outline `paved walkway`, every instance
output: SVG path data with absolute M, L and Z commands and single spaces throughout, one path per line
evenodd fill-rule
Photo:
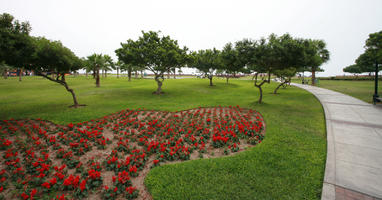
M 307 85 L 293 84 L 314 94 L 322 104 L 325 112 L 327 131 L 327 157 L 323 188 L 322 197 L 323 200 L 359 199 L 382 199 L 382 107 L 369 104 L 357 99 L 344 94 L 325 89 Z

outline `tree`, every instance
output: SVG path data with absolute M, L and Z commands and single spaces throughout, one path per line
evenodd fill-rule
M 378 62 L 380 65 L 382 62 L 382 31 L 380 31 L 375 33 L 369 34 L 369 38 L 366 41 L 365 47 L 366 51 L 369 51 L 371 56 L 375 58 L 373 59 Z
M 318 71 L 322 71 L 324 70 L 320 68 L 321 65 L 329 60 L 330 56 L 329 52 L 326 48 L 326 43 L 322 40 L 313 40 L 309 39 L 304 41 L 305 55 L 305 63 L 306 65 L 310 70 L 312 74 L 312 85 L 315 85 L 315 73 Z
M 162 94 L 162 87 L 164 79 L 164 73 L 170 71 L 173 67 L 182 65 L 185 63 L 184 56 L 186 48 L 181 49 L 178 44 L 176 40 L 172 40 L 169 36 L 160 36 L 159 33 L 161 32 L 155 32 L 151 31 L 147 32 L 142 31 L 142 34 L 137 41 L 129 40 L 125 43 L 121 43 L 122 48 L 116 50 L 116 53 L 120 60 L 131 65 L 140 67 L 144 65 L 147 70 L 149 70 L 154 73 L 154 78 L 157 83 L 157 90 L 152 94 Z
M 212 83 L 214 71 L 221 68 L 222 64 L 220 56 L 220 51 L 219 51 L 214 48 L 215 49 L 200 50 L 197 52 L 193 52 L 191 56 L 191 66 L 197 69 L 204 74 L 204 76 L 208 78 L 210 82 L 209 86 L 213 86 L 213 81 Z
M 343 72 L 346 72 L 354 74 L 358 74 L 362 73 L 362 71 L 360 67 L 358 65 L 354 64 L 352 65 L 350 65 L 344 68 L 343 67 Z
M 65 79 L 65 74 L 69 73 L 76 70 L 80 69 L 82 64 L 80 59 L 69 49 L 62 45 L 61 41 L 51 41 L 45 38 L 42 37 L 34 39 L 35 51 L 30 64 L 25 66 L 26 68 L 35 72 L 35 74 L 43 77 L 49 80 L 60 84 L 65 87 L 66 90 L 71 93 L 73 99 L 74 105 L 70 106 L 76 108 L 80 106 L 85 106 L 79 104 L 73 89 L 69 88 L 69 87 Z M 47 73 L 54 73 L 56 76 L 56 78 L 49 77 Z
M 4 79 L 7 79 L 8 77 L 8 70 L 9 72 L 12 68 L 12 67 L 8 65 L 4 62 L 4 61 L 0 63 L 0 72 L 3 76 Z
M 221 53 L 222 68 L 223 68 L 226 74 L 226 80 L 227 84 L 230 76 L 236 77 L 234 76 L 239 72 L 243 70 L 244 66 L 244 62 L 241 62 L 238 51 L 233 47 L 232 43 L 229 43 L 225 45 Z
M 271 34 L 267 39 L 263 38 L 257 41 L 246 39 L 236 42 L 236 48 L 238 51 L 240 59 L 245 63 L 246 69 L 255 72 L 255 77 L 254 86 L 258 88 L 260 94 L 258 102 L 262 104 L 263 93 L 262 86 L 266 83 L 270 83 L 270 78 L 271 74 L 276 70 L 281 70 L 292 67 L 302 65 L 303 62 L 304 50 L 301 39 L 296 39 L 292 38 L 289 34 L 285 34 L 279 37 L 275 34 Z M 258 80 L 258 74 L 264 74 L 266 75 L 261 77 L 261 81 Z
M 296 68 L 292 67 L 284 69 L 274 71 L 274 75 L 281 79 L 279 80 L 281 81 L 279 85 L 275 88 L 274 93 L 275 94 L 277 94 L 278 89 L 282 86 L 284 87 L 289 83 L 291 82 L 291 78 L 296 74 L 297 70 Z
M 104 66 L 106 61 L 105 60 L 104 56 L 101 54 L 95 54 L 95 53 L 90 56 L 87 57 L 87 63 L 89 67 L 93 72 L 93 78 L 97 79 L 96 80 L 96 87 L 100 87 L 100 78 L 99 73 L 100 69 Z
M 0 14 L 0 62 L 4 62 L 8 65 L 19 68 L 19 81 L 21 81 L 22 69 L 31 62 L 32 55 L 34 50 L 32 39 L 29 35 L 31 28 L 29 22 L 19 22 L 18 20 L 14 20 L 13 16 L 6 13 Z
M 103 66 L 102 65 L 102 69 L 103 69 L 105 73 L 104 77 L 106 78 L 107 76 L 107 71 L 115 70 L 116 69 L 115 64 L 112 58 L 108 55 L 104 55 L 104 60 L 105 62 Z
M 138 41 L 134 41 L 130 39 L 125 43 L 121 43 L 122 47 L 116 50 L 115 51 L 116 54 L 121 65 L 120 65 L 122 70 L 127 70 L 128 72 L 128 81 L 132 80 L 131 79 L 131 75 L 133 70 L 133 66 L 141 66 L 141 68 L 144 68 L 145 61 L 140 52 Z

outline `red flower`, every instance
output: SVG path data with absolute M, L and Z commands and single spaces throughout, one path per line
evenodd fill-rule
M 50 180 L 50 184 L 54 185 L 55 184 L 57 183 L 57 179 L 54 177 Z
M 153 161 L 154 165 L 155 165 L 159 163 L 159 160 L 155 160 Z
M 0 192 L 3 192 L 4 189 L 2 185 L 0 188 Z
M 129 172 L 133 172 L 136 173 L 137 171 L 137 169 L 135 165 L 134 165 L 130 167 Z
M 29 197 L 30 196 L 24 193 L 22 193 L 21 196 L 24 200 L 28 199 Z
M 56 199 L 61 200 L 65 200 L 65 195 L 63 194 L 59 197 L 57 194 Z
M 50 185 L 48 182 L 44 182 L 41 186 L 46 188 L 49 189 L 50 189 L 51 186 Z
M 80 188 L 82 192 L 86 187 L 86 180 L 83 180 L 80 185 Z
M 134 187 L 129 186 L 131 187 L 126 187 L 125 191 L 126 189 L 126 193 L 127 191 L 130 195 L 131 194 L 137 189 Z

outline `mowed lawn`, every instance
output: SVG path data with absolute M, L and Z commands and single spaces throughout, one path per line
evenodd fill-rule
M 354 81 L 326 80 L 320 80 L 320 84 L 319 87 L 321 87 L 329 89 L 349 95 L 364 101 L 368 103 L 372 103 L 372 99 L 374 92 L 374 88 L 375 82 L 373 81 Z M 378 81 L 379 87 L 379 93 L 381 97 L 382 95 L 382 81 Z
M 130 83 L 124 78 L 109 77 L 101 80 L 101 88 L 95 88 L 94 79 L 82 77 L 67 77 L 69 84 L 75 91 L 78 97 L 79 103 L 89 105 L 78 109 L 68 108 L 72 103 L 72 97 L 62 86 L 38 77 L 26 77 L 22 82 L 18 82 L 16 78 L 0 79 L 0 119 L 9 119 L 40 118 L 63 124 L 91 120 L 128 108 L 140 108 L 175 111 L 199 107 L 238 105 L 242 107 L 254 109 L 258 111 L 263 115 L 266 122 L 266 133 L 264 141 L 260 144 L 236 155 L 227 157 L 189 161 L 157 167 L 151 170 L 145 181 L 146 186 L 155 199 L 320 199 L 324 172 L 326 153 L 326 137 L 324 116 L 322 107 L 319 102 L 312 94 L 297 88 L 280 89 L 277 95 L 271 94 L 277 83 L 266 84 L 264 88 L 264 103 L 260 105 L 256 103 L 259 93 L 250 80 L 231 80 L 227 85 L 224 79 L 213 79 L 216 86 L 208 87 L 208 79 L 192 79 L 166 80 L 163 87 L 165 94 L 160 96 L 150 94 L 157 88 L 154 80 L 145 80 L 133 79 Z

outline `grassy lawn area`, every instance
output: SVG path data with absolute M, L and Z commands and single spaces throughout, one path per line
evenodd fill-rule
M 320 85 L 318 86 L 329 89 L 349 95 L 364 101 L 368 103 L 372 103 L 372 97 L 374 93 L 374 81 L 350 81 L 330 80 L 320 80 Z M 382 81 L 379 81 L 379 93 L 381 96 L 382 92 L 381 91 Z
M 374 93 L 374 81 L 362 80 L 362 81 L 340 80 L 320 80 L 318 86 L 324 88 L 343 93 L 352 96 L 368 103 L 372 103 L 372 97 Z M 378 86 L 379 84 L 379 89 L 378 94 L 381 95 L 382 93 L 382 81 L 380 80 L 379 79 Z M 301 80 L 300 79 L 294 78 L 292 82 L 301 84 Z M 311 84 L 311 78 L 307 78 L 305 79 L 309 80 L 309 84 Z
M 237 105 L 241 107 L 255 109 L 263 115 L 266 123 L 266 132 L 264 141 L 256 146 L 233 156 L 211 159 L 203 159 L 156 167 L 150 171 L 146 178 L 145 183 L 154 199 L 320 199 L 326 158 L 326 141 L 325 124 L 323 110 L 317 99 L 311 94 L 301 89 L 295 88 L 280 89 L 277 95 L 270 94 L 277 85 L 273 83 L 264 85 L 264 104 L 255 103 L 258 97 L 258 91 L 250 80 L 231 80 L 227 85 L 224 79 L 214 79 L 215 87 L 208 86 L 208 79 L 192 79 L 166 80 L 163 85 L 164 95 L 158 96 L 150 94 L 157 88 L 154 80 L 141 80 L 133 79 L 130 83 L 124 78 L 119 79 L 112 77 L 101 79 L 101 88 L 95 88 L 94 79 L 82 77 L 67 78 L 69 84 L 76 93 L 80 104 L 87 104 L 88 106 L 75 109 L 68 108 L 72 103 L 72 97 L 62 86 L 38 77 L 25 77 L 22 82 L 18 82 L 16 78 L 0 79 L 0 119 L 42 118 L 61 124 L 85 121 L 97 118 L 128 108 L 133 109 L 140 108 L 175 111 L 200 107 Z

